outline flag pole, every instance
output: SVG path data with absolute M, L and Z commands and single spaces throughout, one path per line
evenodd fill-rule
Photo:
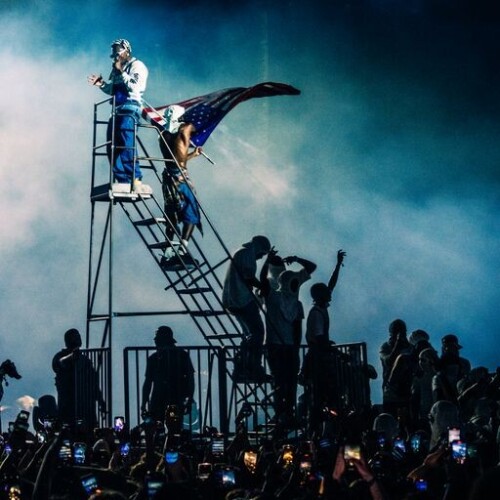
M 214 161 L 207 155 L 205 154 L 203 150 L 201 150 L 200 153 L 203 156 L 213 165 L 215 166 L 216 165 Z M 196 144 L 192 143 L 194 142 L 190 140 L 190 144 L 192 147 L 197 148 Z
M 143 103 L 151 110 L 157 115 L 163 119 L 163 115 L 144 99 L 142 99 Z M 200 151 L 200 154 L 208 160 L 211 164 L 215 166 L 216 164 L 204 151 Z M 190 139 L 190 145 L 195 148 L 198 147 Z

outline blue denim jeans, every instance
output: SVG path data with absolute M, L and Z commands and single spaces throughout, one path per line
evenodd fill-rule
M 183 200 L 180 216 L 181 222 L 187 224 L 191 224 L 196 225 L 200 223 L 200 215 L 197 201 L 194 195 L 192 189 L 184 182 L 180 182 L 178 189 L 182 196 Z
M 142 180 L 142 173 L 140 169 L 139 162 L 134 157 L 136 156 L 135 141 L 136 126 L 139 122 L 141 114 L 141 108 L 139 104 L 134 101 L 128 101 L 121 105 L 116 106 L 114 147 L 115 145 L 113 170 L 114 180 L 121 183 L 130 183 L 133 177 L 138 180 Z M 112 134 L 112 117 L 108 123 L 107 134 L 107 140 L 111 142 Z M 111 144 L 108 147 L 108 157 L 111 163 Z

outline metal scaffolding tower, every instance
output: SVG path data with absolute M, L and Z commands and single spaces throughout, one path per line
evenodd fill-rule
M 135 132 L 135 144 L 134 153 L 154 192 L 150 194 L 121 189 L 117 191 L 113 182 L 111 164 L 118 148 L 112 139 L 107 141 L 105 132 L 109 124 L 114 132 L 116 112 L 113 99 L 107 99 L 94 104 L 92 163 L 90 240 L 88 278 L 86 348 L 97 342 L 95 329 L 100 331 L 99 347 L 113 349 L 114 322 L 118 318 L 149 316 L 183 315 L 189 317 L 206 345 L 213 347 L 228 363 L 224 363 L 227 379 L 232 382 L 232 371 L 229 367 L 234 359 L 242 334 L 238 323 L 223 307 L 221 301 L 223 275 L 231 257 L 219 233 L 199 203 L 204 230 L 202 246 L 193 235 L 188 249 L 195 260 L 195 266 L 181 266 L 174 271 L 164 269 L 161 264 L 162 251 L 174 241 L 167 241 L 165 229 L 167 224 L 171 224 L 164 211 L 161 182 L 165 159 L 149 155 L 145 138 L 158 147 L 159 128 L 141 122 Z M 165 303 L 178 305 L 177 309 L 148 311 L 128 310 L 117 310 L 114 298 L 116 291 L 116 278 L 120 271 L 114 264 L 117 256 L 128 250 L 139 256 L 136 261 L 141 262 L 146 252 L 157 264 L 159 273 L 165 278 L 164 292 L 169 299 Z M 269 405 L 269 384 L 232 384 L 230 389 L 229 408 L 233 413 L 245 401 L 267 409 Z M 137 236 L 136 241 L 128 241 L 126 249 L 115 244 L 114 224 L 119 217 L 121 222 L 125 216 Z M 174 238 L 180 241 L 180 236 L 176 229 Z M 111 122 L 108 116 L 111 104 Z
M 207 414 L 218 413 L 221 430 L 228 431 L 244 409 L 251 408 L 254 416 L 255 432 L 267 433 L 268 423 L 274 414 L 272 406 L 272 385 L 268 383 L 239 383 L 233 380 L 232 368 L 237 349 L 243 336 L 240 326 L 221 304 L 223 277 L 232 258 L 222 238 L 200 203 L 199 204 L 204 229 L 202 245 L 194 236 L 190 239 L 189 251 L 194 261 L 189 265 L 182 264 L 173 270 L 166 270 L 162 265 L 163 249 L 180 241 L 181 236 L 165 213 L 161 181 L 166 159 L 149 155 L 146 138 L 150 141 L 149 149 L 159 149 L 159 129 L 153 125 L 141 122 L 135 131 L 134 154 L 152 187 L 152 192 L 119 187 L 114 184 L 111 166 L 118 147 L 113 140 L 102 139 L 108 126 L 114 131 L 116 114 L 113 98 L 95 103 L 92 156 L 91 209 L 87 309 L 86 348 L 95 347 L 108 350 L 108 367 L 117 362 L 113 352 L 114 321 L 120 318 L 129 318 L 149 316 L 172 316 L 188 318 L 203 340 L 203 345 L 191 346 L 191 355 L 199 360 L 198 371 L 209 374 L 203 389 L 206 393 L 198 402 L 205 408 L 204 423 Z M 339 389 L 338 400 L 341 408 L 360 408 L 369 403 L 369 383 L 365 375 L 367 363 L 365 343 L 334 346 L 335 379 Z M 161 310 L 137 310 L 131 306 L 118 311 L 114 297 L 119 289 L 115 282 L 125 268 L 133 267 L 139 283 L 144 256 L 149 254 L 155 264 L 158 275 L 164 282 L 163 290 L 151 290 L 152 294 L 159 291 L 166 296 L 165 303 L 176 308 Z M 145 346 L 126 347 L 123 358 L 125 387 L 123 394 L 128 415 L 139 415 L 138 402 L 140 371 L 145 359 L 138 358 L 152 348 Z M 132 235 L 115 243 L 121 236 L 114 226 L 125 225 Z M 112 412 L 112 389 L 116 385 L 108 380 L 108 409 Z M 174 231 L 173 240 L 167 239 L 166 230 L 169 224 Z M 108 112 L 104 118 L 100 118 L 111 107 L 111 121 Z M 121 258 L 121 266 L 114 265 L 117 258 Z M 208 357 L 202 360 L 202 350 Z M 96 337 L 101 340 L 94 346 Z M 198 377 L 198 386 L 203 382 Z

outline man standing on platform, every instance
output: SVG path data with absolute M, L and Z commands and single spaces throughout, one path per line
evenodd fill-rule
M 265 332 L 264 324 L 261 315 L 260 305 L 257 298 L 254 294 L 253 289 L 261 290 L 262 284 L 256 276 L 257 270 L 257 261 L 266 255 L 271 249 L 271 245 L 267 237 L 261 235 L 253 236 L 251 241 L 243 244 L 233 255 L 224 280 L 222 296 L 222 304 L 236 319 L 242 328 L 244 337 L 240 345 L 240 351 L 236 357 L 233 377 L 238 382 L 251 382 L 264 383 L 267 378 L 262 362 L 263 347 Z
M 99 405 L 101 411 L 106 411 L 106 406 L 98 382 L 98 376 L 89 357 L 80 350 L 82 343 L 80 332 L 73 328 L 66 331 L 64 335 L 65 348 L 56 353 L 52 361 L 52 368 L 56 375 L 55 380 L 58 398 L 58 414 L 61 423 L 68 424 L 72 429 L 76 428 L 77 420 L 81 420 L 86 431 L 92 431 L 97 425 L 96 406 Z
M 123 188 L 124 192 L 132 187 L 134 191 L 144 194 L 151 194 L 151 187 L 142 184 L 142 174 L 136 154 L 136 128 L 140 120 L 142 107 L 142 97 L 146 89 L 148 70 L 143 62 L 132 56 L 132 50 L 130 42 L 124 39 L 117 39 L 111 43 L 112 52 L 110 56 L 113 60 L 112 69 L 108 81 L 103 80 L 102 75 L 91 74 L 88 79 L 89 84 L 99 87 L 104 93 L 115 97 L 115 116 L 110 118 L 107 131 L 108 151 L 108 159 L 113 161 L 113 169 L 114 181 L 119 184 L 113 186 L 113 190 Z

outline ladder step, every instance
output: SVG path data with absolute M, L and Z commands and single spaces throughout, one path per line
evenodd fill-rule
M 154 162 L 162 162 L 175 163 L 175 161 L 171 159 L 167 159 L 159 157 L 141 156 L 137 156 L 137 160 L 141 161 Z M 143 165 L 140 166 L 143 167 Z
M 171 244 L 166 241 L 161 241 L 163 242 L 158 242 L 151 244 L 148 245 L 148 248 L 153 249 L 158 249 L 165 250 Z
M 220 335 L 207 335 L 204 337 L 208 340 L 214 340 L 233 339 L 238 339 L 242 338 L 242 334 L 222 334 Z
M 193 295 L 199 293 L 211 292 L 211 289 L 207 287 L 197 287 L 199 288 L 188 289 L 178 290 L 178 293 L 182 295 Z
M 257 426 L 257 430 L 264 431 L 262 430 L 268 429 L 272 429 L 276 428 L 276 424 L 272 423 L 262 423 L 264 424 L 260 424 Z
M 152 226 L 160 224 L 164 224 L 166 222 L 165 218 L 159 217 L 151 217 L 153 218 L 149 218 L 136 221 L 134 223 L 135 226 Z
M 113 200 L 126 201 L 135 201 L 138 199 L 148 199 L 152 197 L 152 193 L 138 193 L 134 191 L 130 192 L 120 192 L 114 191 L 110 188 L 110 184 L 109 183 L 93 187 L 91 191 L 91 197 L 90 195 L 92 201 L 104 201 L 108 202 Z
M 190 314 L 194 317 L 209 317 L 227 315 L 227 313 L 228 312 L 222 311 L 203 310 L 205 311 L 195 311 Z

